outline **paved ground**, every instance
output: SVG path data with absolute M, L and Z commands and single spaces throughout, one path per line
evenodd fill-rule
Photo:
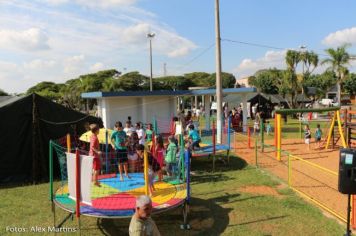
M 339 149 L 332 150 L 316 149 L 314 144 L 312 143 L 309 150 L 302 140 L 298 139 L 289 139 L 287 140 L 282 140 L 282 149 L 302 159 L 291 161 L 291 183 L 294 188 L 307 195 L 319 203 L 325 206 L 345 220 L 347 215 L 347 196 L 338 192 L 338 176 L 333 174 L 338 172 Z M 260 147 L 257 153 L 257 160 L 259 167 L 267 170 L 287 182 L 288 180 L 288 158 L 286 153 L 282 154 L 282 161 L 277 161 L 275 157 L 275 152 L 274 147 L 266 147 L 262 154 Z M 251 140 L 252 149 L 248 148 L 246 136 L 236 135 L 233 146 L 236 154 L 251 164 L 256 165 L 255 151 L 253 147 L 254 140 Z M 303 161 L 302 160 L 308 161 L 321 167 L 319 168 Z M 265 143 L 272 145 L 274 140 L 270 140 Z M 329 172 L 325 170 L 321 168 L 329 169 Z

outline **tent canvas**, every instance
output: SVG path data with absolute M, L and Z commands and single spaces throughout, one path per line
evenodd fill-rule
M 48 157 L 49 143 L 49 139 L 57 139 L 63 137 L 68 133 L 75 136 L 85 132 L 85 123 L 98 123 L 102 128 L 102 123 L 101 119 L 69 109 L 36 94 L 32 94 L 0 107 L 0 115 L 1 119 L 0 126 L 0 183 L 29 182 L 36 182 L 43 181 L 48 179 L 49 163 Z M 59 177 L 59 165 L 56 159 L 54 161 L 54 175 Z

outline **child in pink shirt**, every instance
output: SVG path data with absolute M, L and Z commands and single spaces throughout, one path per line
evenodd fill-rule
M 99 126 L 96 124 L 91 124 L 90 127 L 92 134 L 90 138 L 90 146 L 89 155 L 94 157 L 93 162 L 93 181 L 95 185 L 100 187 L 100 183 L 98 181 L 98 176 L 101 168 L 101 164 L 100 159 L 101 152 L 99 149 L 99 140 L 97 136 L 99 133 Z

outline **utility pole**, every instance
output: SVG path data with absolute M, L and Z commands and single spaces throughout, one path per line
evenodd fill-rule
M 222 107 L 222 89 L 221 68 L 221 52 L 220 27 L 219 6 L 219 0 L 215 0 L 215 23 L 216 45 L 216 94 L 217 102 L 216 100 L 217 108 L 217 143 L 221 143 L 222 141 L 222 114 L 223 116 Z
M 152 40 L 155 35 L 154 33 L 148 33 L 147 36 L 148 40 L 149 38 L 150 54 L 150 91 L 153 91 L 153 85 L 152 80 L 153 76 L 152 69 Z
M 165 64 L 164 62 L 163 67 L 163 75 L 166 76 L 167 76 L 166 62 Z

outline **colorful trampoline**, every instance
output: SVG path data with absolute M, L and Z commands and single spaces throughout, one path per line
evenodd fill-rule
M 119 176 L 115 174 L 103 175 L 99 176 L 100 187 L 91 184 L 91 205 L 81 202 L 80 207 L 80 214 L 88 216 L 92 216 L 100 218 L 123 218 L 130 217 L 134 214 L 136 197 L 145 194 L 145 185 L 143 173 L 131 173 L 130 175 L 131 179 L 125 179 L 124 181 L 120 181 Z M 166 179 L 163 181 L 154 183 L 156 190 L 153 194 L 152 198 L 153 206 L 153 214 L 161 212 L 183 205 L 187 197 L 186 183 L 180 183 L 181 181 L 175 179 L 173 180 Z M 57 206 L 69 212 L 74 213 L 76 208 L 76 201 L 69 197 L 68 185 L 64 185 L 55 192 L 54 201 Z
M 220 153 L 226 151 L 227 153 L 227 155 L 229 155 L 230 147 L 229 145 L 220 144 L 210 145 L 206 145 L 202 144 L 200 148 L 197 149 L 192 152 L 192 157 L 199 157 L 208 156 L 213 154 Z M 214 147 L 215 145 L 215 149 L 214 151 Z

